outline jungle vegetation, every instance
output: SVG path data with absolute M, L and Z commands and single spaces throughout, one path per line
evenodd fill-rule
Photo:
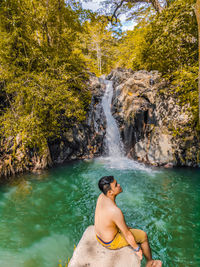
M 37 149 L 42 153 L 46 148 L 49 140 L 59 136 L 64 129 L 84 120 L 91 97 L 91 93 L 88 89 L 86 83 L 90 71 L 98 76 L 109 73 L 113 68 L 120 67 L 136 70 L 145 69 L 149 71 L 158 70 L 172 85 L 170 91 L 179 99 L 180 105 L 190 103 L 190 108 L 194 116 L 193 127 L 199 128 L 198 115 L 198 28 L 195 12 L 196 0 L 140 1 L 104 1 L 105 9 L 104 13 L 99 14 L 83 9 L 79 1 L 51 0 L 0 0 L 0 126 L 1 146 L 4 139 L 12 137 L 15 141 L 20 137 L 24 149 Z M 121 32 L 119 28 L 120 22 L 118 14 L 126 13 L 129 20 L 133 20 L 137 23 L 133 30 Z

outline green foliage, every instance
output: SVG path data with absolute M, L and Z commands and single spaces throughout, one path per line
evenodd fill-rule
M 142 56 L 144 67 L 148 70 L 154 69 L 158 70 L 163 74 L 167 73 L 171 73 L 176 70 L 183 67 L 187 61 L 187 65 L 192 66 L 198 59 L 197 25 L 194 10 L 194 6 L 187 2 L 177 0 L 167 8 L 151 22 L 147 33 L 145 37 L 146 42 L 143 48 L 143 56 Z
M 7 93 L 11 95 L 16 94 L 11 101 L 11 107 L 9 107 L 1 118 L 2 129 L 5 136 L 16 136 L 19 134 L 25 139 L 24 141 L 28 147 L 32 147 L 36 146 L 42 147 L 49 138 L 58 137 L 62 130 L 66 127 L 72 126 L 77 120 L 80 121 L 84 119 L 85 112 L 84 105 L 89 100 L 85 99 L 85 103 L 81 98 L 82 94 L 78 88 L 72 90 L 74 84 L 68 81 L 67 77 L 50 77 L 48 74 L 42 73 L 42 75 L 37 74 L 27 75 L 23 77 L 17 78 L 8 84 L 7 89 Z
M 121 67 L 138 69 L 157 70 L 172 82 L 171 93 L 175 94 L 181 104 L 190 103 L 190 107 L 194 115 L 194 122 L 197 123 L 198 105 L 197 81 L 198 65 L 198 42 L 196 18 L 194 12 L 195 0 L 184 0 L 168 1 L 168 6 L 159 14 L 155 14 L 148 5 L 137 10 L 138 23 L 133 31 L 128 31 L 121 36 L 116 37 L 105 16 L 98 16 L 82 10 L 78 1 L 50 0 L 1 0 L 0 5 L 0 95 L 0 135 L 5 137 L 21 135 L 24 147 L 40 148 L 43 152 L 49 139 L 57 137 L 68 127 L 83 120 L 91 97 L 85 86 L 84 82 L 87 78 L 85 70 L 89 70 L 99 75 L 110 72 L 113 67 Z M 135 6 L 129 3 L 127 9 Z M 136 16 L 134 12 L 128 15 Z
M 196 125 L 198 128 L 198 124 L 197 125 L 198 120 L 198 73 L 199 69 L 197 63 L 196 66 L 183 66 L 182 69 L 178 69 L 178 70 L 173 72 L 173 77 L 171 91 L 179 100 L 181 104 L 181 105 L 185 105 L 190 104 L 189 106 L 189 110 L 191 111 L 194 116 L 194 120 L 193 121 Z
M 100 75 L 110 72 L 113 66 L 114 48 L 116 47 L 117 41 L 113 35 L 113 31 L 108 26 L 109 22 L 105 16 L 92 16 L 91 19 L 86 21 L 83 26 L 85 31 L 84 34 L 80 36 L 81 40 L 83 53 L 89 70 L 99 76 Z
M 83 120 L 90 100 L 90 94 L 86 89 L 84 83 L 87 77 L 84 71 L 85 62 L 82 57 L 78 40 L 78 33 L 82 30 L 78 14 L 70 5 L 66 6 L 65 1 L 61 0 L 37 1 L 19 0 L 5 1 L 1 1 L 0 14 L 1 18 L 0 29 L 1 36 L 0 49 L 0 69 L 1 93 L 4 97 L 4 105 L 0 119 L 1 134 L 5 137 L 20 135 L 25 146 L 38 148 L 42 151 L 45 149 L 48 139 L 56 137 L 63 131 L 65 127 L 70 127 L 75 123 Z
M 117 51 L 114 63 L 114 66 L 117 67 L 131 68 L 135 70 L 136 70 L 141 68 L 143 64 L 142 55 L 143 50 L 140 48 L 144 46 L 145 40 L 145 36 L 147 29 L 148 28 L 142 27 L 137 27 L 132 31 L 127 31 L 118 42 L 118 46 L 116 48 Z
M 166 93 L 170 93 L 174 94 L 181 105 L 190 104 L 190 108 L 194 116 L 193 124 L 198 125 L 198 84 L 197 80 L 198 74 L 198 35 L 196 17 L 194 11 L 194 5 L 196 1 L 177 0 L 175 1 L 169 1 L 169 6 L 164 9 L 161 13 L 151 17 L 148 12 L 152 12 L 148 10 L 146 16 L 148 20 L 142 19 L 133 31 L 128 31 L 119 43 L 119 51 L 121 52 L 117 60 L 124 67 L 129 68 L 133 68 L 134 70 L 145 69 L 149 71 L 153 70 L 157 70 L 162 73 L 165 78 L 169 80 L 172 85 Z

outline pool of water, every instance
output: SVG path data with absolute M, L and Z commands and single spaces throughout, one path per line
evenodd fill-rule
M 151 169 L 132 162 L 125 164 L 114 164 L 107 159 L 98 159 L 91 161 L 81 161 L 52 169 L 39 175 L 24 175 L 16 182 L 0 188 L 0 266 L 5 267 L 56 267 L 61 260 L 63 265 L 72 255 L 74 247 L 78 242 L 87 226 L 93 224 L 95 205 L 99 192 L 97 185 L 98 179 L 105 175 L 114 175 L 123 188 L 123 193 L 117 197 L 117 203 L 124 213 L 127 224 L 132 227 L 144 229 L 148 234 L 154 257 L 163 260 L 163 266 L 200 267 L 200 170 L 182 169 Z

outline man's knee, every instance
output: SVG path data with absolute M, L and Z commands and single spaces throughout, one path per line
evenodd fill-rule
M 148 237 L 146 232 L 142 230 L 140 230 L 140 235 L 139 236 L 140 242 L 138 243 L 142 243 L 148 240 Z
M 148 237 L 146 232 L 142 230 L 138 229 L 130 229 L 130 230 L 132 233 L 137 243 L 142 243 L 148 240 Z
M 148 236 L 146 232 L 144 230 L 143 233 L 143 242 L 142 243 L 148 240 Z

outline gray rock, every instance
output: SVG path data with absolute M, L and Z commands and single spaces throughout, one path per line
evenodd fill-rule
M 96 239 L 95 235 L 94 226 L 89 226 L 85 231 L 77 247 L 76 248 L 70 261 L 68 267 L 125 267 L 141 267 L 140 261 L 137 255 L 133 251 L 129 246 L 116 250 L 110 250 L 102 246 Z
M 185 166 L 196 167 L 200 166 L 200 148 L 199 137 L 192 125 L 193 120 L 189 105 L 181 106 L 178 102 L 176 97 L 168 93 L 170 85 L 165 80 L 161 79 L 161 75 L 156 71 L 148 72 L 144 70 L 135 72 L 131 70 L 119 68 L 112 71 L 106 78 L 113 81 L 114 88 L 111 111 L 120 129 L 120 133 L 125 146 L 126 154 L 134 159 L 150 164 L 158 166 Z M 32 149 L 28 150 L 21 149 L 22 143 L 21 136 L 18 134 L 16 138 L 12 137 L 2 139 L 0 151 L 0 176 L 7 177 L 21 172 L 30 171 L 36 171 L 47 168 L 55 164 L 61 164 L 69 160 L 82 159 L 88 159 L 99 156 L 105 153 L 104 144 L 105 144 L 106 124 L 105 117 L 101 103 L 105 90 L 105 85 L 101 78 L 97 78 L 94 74 L 90 73 L 90 77 L 87 85 L 92 94 L 91 102 L 84 122 L 75 125 L 71 128 L 67 128 L 57 139 L 49 140 L 47 149 L 42 156 Z M 11 158 L 14 153 L 15 157 Z
M 106 125 L 105 117 L 101 103 L 102 97 L 104 94 L 105 89 L 105 85 L 102 79 L 95 76 L 96 75 L 91 74 L 88 84 L 88 87 L 92 94 L 92 98 L 86 117 L 85 121 L 81 123 L 76 125 L 72 129 L 67 129 L 59 139 L 49 143 L 53 163 L 59 164 L 66 161 L 78 159 L 87 159 L 102 155 Z M 65 145 L 61 145 L 62 142 Z
M 126 154 L 134 159 L 150 164 L 158 166 L 188 166 L 197 167 L 199 163 L 198 156 L 200 149 L 200 145 L 198 139 L 198 133 L 191 127 L 192 115 L 189 109 L 189 105 L 181 106 L 178 102 L 177 98 L 169 93 L 169 85 L 165 80 L 161 79 L 161 75 L 156 71 L 148 72 L 144 70 L 133 72 L 119 68 L 112 71 L 109 77 L 113 82 L 114 86 L 114 91 L 112 105 L 112 112 L 114 117 L 119 125 L 121 137 L 125 146 Z

